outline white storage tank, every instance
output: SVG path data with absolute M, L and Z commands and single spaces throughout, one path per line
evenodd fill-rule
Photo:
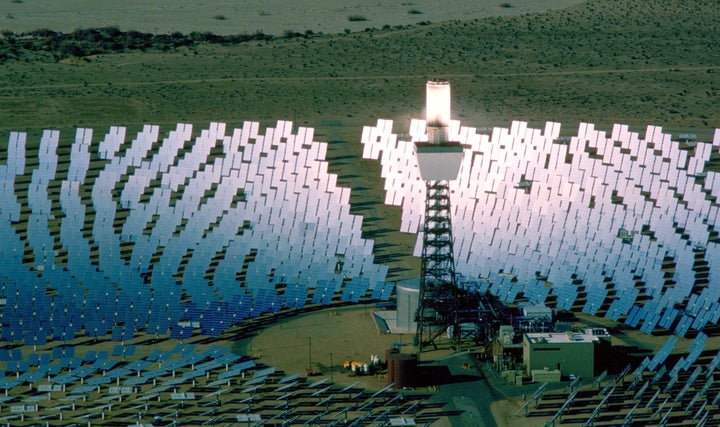
M 401 330 L 410 332 L 414 332 L 418 329 L 415 319 L 416 312 L 419 304 L 419 298 L 420 278 L 414 278 L 397 282 L 396 286 L 397 300 L 397 327 Z

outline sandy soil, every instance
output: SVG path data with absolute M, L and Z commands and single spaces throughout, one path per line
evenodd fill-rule
M 158 33 L 208 31 L 218 34 L 235 34 L 260 32 L 279 35 L 286 31 L 303 32 L 310 30 L 317 33 L 338 33 L 348 29 L 352 31 L 428 21 L 432 22 L 534 13 L 564 8 L 583 3 L 583 0 L 517 0 L 506 2 L 495 0 L 447 0 L 442 2 L 426 0 L 356 0 L 348 1 L 326 0 L 225 0 L 203 1 L 173 0 L 129 0 L 122 2 L 103 2 L 92 0 L 5 0 L 0 5 L 0 28 L 20 32 L 44 28 L 68 32 L 81 28 L 117 26 L 123 30 L 133 30 Z
M 509 399 L 496 401 L 491 404 L 491 412 L 499 427 L 537 427 L 544 426 L 547 420 L 543 418 L 534 418 L 524 417 L 522 413 L 516 416 L 513 415 L 525 404 L 520 395 Z
M 385 350 L 392 347 L 395 342 L 411 342 L 412 336 L 380 334 L 372 320 L 373 305 L 325 310 L 284 320 L 265 329 L 255 337 L 246 342 L 237 343 L 234 352 L 243 347 L 247 355 L 258 358 L 264 363 L 281 368 L 289 374 L 298 373 L 306 375 L 309 364 L 317 378 L 329 377 L 332 373 L 334 382 L 343 385 L 349 385 L 359 381 L 361 386 L 369 389 L 377 390 L 388 384 L 386 375 L 354 377 L 341 368 L 344 361 L 354 361 L 369 362 L 370 355 L 375 354 L 385 359 Z

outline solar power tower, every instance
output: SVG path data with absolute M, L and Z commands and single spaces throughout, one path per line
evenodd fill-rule
M 421 260 L 421 276 L 419 302 L 416 316 L 417 328 L 416 342 L 419 353 L 431 345 L 435 349 L 446 331 L 452 331 L 452 341 L 459 345 L 461 331 L 459 314 L 462 309 L 456 280 L 451 219 L 449 182 L 457 178 L 463 155 L 463 148 L 459 143 L 448 141 L 448 127 L 450 119 L 450 85 L 448 81 L 431 80 L 426 83 L 426 116 L 428 143 L 416 143 L 415 148 L 421 176 L 426 185 L 426 192 L 424 222 L 422 227 L 423 241 Z

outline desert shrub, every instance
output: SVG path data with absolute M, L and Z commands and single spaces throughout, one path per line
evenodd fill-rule
M 216 14 L 218 15 L 214 15 L 212 18 L 216 20 L 225 20 L 227 19 L 226 16 L 225 16 L 221 14 Z
M 411 9 L 406 13 L 413 15 L 418 15 L 423 13 L 423 12 L 417 9 Z
M 352 22 L 356 22 L 367 21 L 367 19 L 365 16 L 361 15 L 351 15 L 349 16 L 348 17 L 348 21 Z
M 194 42 L 199 43 L 220 43 L 222 38 L 222 37 L 210 32 L 204 31 L 206 32 L 194 32 L 190 33 L 190 37 Z
M 11 35 L 3 34 L 3 38 L 0 38 L 0 63 L 12 59 L 17 59 L 19 50 L 17 41 L 14 36 L 14 34 Z
M 147 33 L 142 33 L 138 31 L 131 30 L 123 34 L 121 38 L 121 42 L 127 50 L 144 50 L 152 48 L 152 35 Z
M 18 34 L 8 31 L 4 31 L 0 40 L 0 62 L 6 61 L 10 59 L 19 59 L 22 51 L 51 53 L 56 60 L 72 57 L 82 57 L 110 52 L 119 52 L 139 50 L 143 51 L 150 50 L 166 51 L 184 46 L 192 47 L 202 43 L 223 44 L 235 44 L 258 40 L 263 41 L 271 40 L 275 37 L 258 32 L 252 35 L 244 34 L 222 36 L 207 32 L 194 32 L 187 34 L 176 32 L 168 34 L 155 34 L 132 31 L 123 32 L 117 27 L 112 26 L 100 28 L 78 29 L 70 33 L 62 33 L 46 29 L 41 29 L 26 33 Z M 312 32 L 293 33 L 293 37 L 308 37 Z
M 505 2 L 500 4 L 500 7 L 505 8 L 510 8 L 512 7 L 511 3 Z
M 293 38 L 304 37 L 304 35 L 302 33 L 288 29 L 286 29 L 283 33 L 283 37 L 290 39 Z

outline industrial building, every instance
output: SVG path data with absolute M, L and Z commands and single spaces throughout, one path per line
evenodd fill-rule
M 545 321 L 552 322 L 553 318 L 553 314 L 552 309 L 548 307 L 544 304 L 533 304 L 521 303 L 517 305 L 519 307 L 523 317 L 534 319 L 540 319 Z
M 557 381 L 572 375 L 585 378 L 591 378 L 603 367 L 599 365 L 602 358 L 597 356 L 608 350 L 610 343 L 607 334 L 592 333 L 591 331 L 574 332 L 570 331 L 565 333 L 524 333 L 523 338 L 523 361 L 526 368 L 526 373 L 532 377 L 534 381 Z

